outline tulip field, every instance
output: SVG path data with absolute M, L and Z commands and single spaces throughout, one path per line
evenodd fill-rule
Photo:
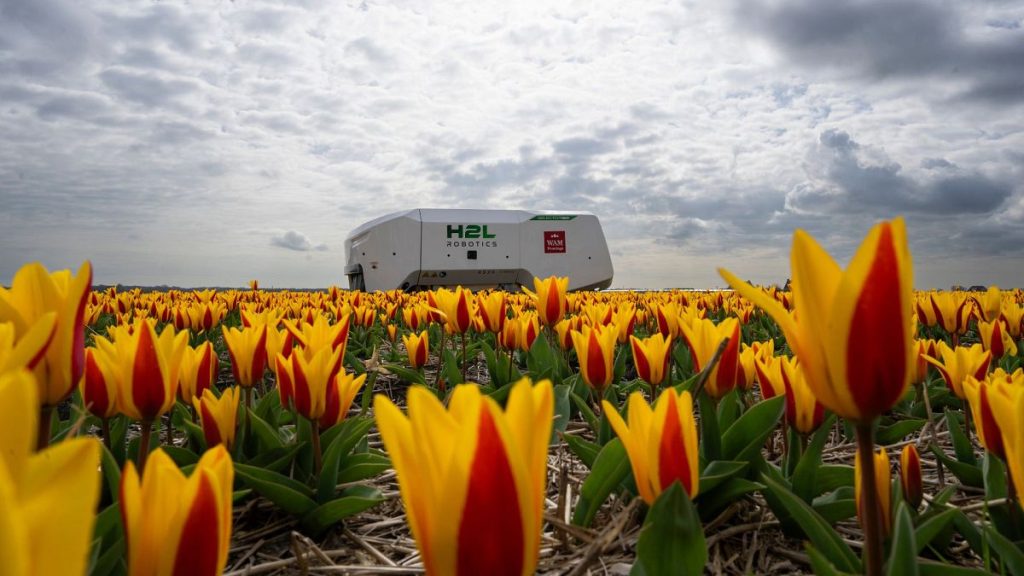
M 719 270 L 730 290 L 567 292 L 568 278 L 548 277 L 517 293 L 449 287 L 424 292 L 272 291 L 258 289 L 183 291 L 94 289 L 92 265 L 52 273 L 36 262 L 24 265 L 0 294 L 0 571 L 15 575 L 400 574 L 823 574 L 1024 575 L 1024 354 L 1024 290 L 915 291 L 904 222 L 897 218 L 872 227 L 845 270 L 802 230 L 793 235 L 790 290 L 745 284 L 742 270 Z

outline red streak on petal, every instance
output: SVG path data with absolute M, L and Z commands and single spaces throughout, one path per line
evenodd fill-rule
M 545 316 L 542 320 L 547 324 L 552 325 L 558 322 L 561 318 L 564 312 L 561 305 L 561 300 L 559 296 L 558 287 L 556 282 L 552 280 L 547 287 L 548 288 L 545 306 Z
M 185 521 L 180 539 L 177 544 L 173 574 L 177 576 L 214 576 L 218 574 L 220 527 L 220 514 L 215 490 L 210 479 L 205 476 L 199 479 L 199 486 Z
M 312 409 L 311 402 L 311 394 L 307 378 L 297 358 L 297 355 L 293 354 L 292 359 L 293 375 L 294 379 L 292 392 L 295 405 L 297 411 L 308 418 Z
M 646 354 L 646 350 L 635 341 L 631 341 L 634 359 L 638 375 L 642 379 L 648 382 L 651 382 L 651 368 Z
M 524 539 L 522 518 L 514 479 L 506 450 L 488 409 L 481 409 L 478 440 L 458 535 L 456 575 L 486 575 L 518 576 L 523 572 Z
M 908 367 L 906 350 L 907 334 L 906 310 L 902 308 L 901 297 L 900 272 L 890 224 L 884 223 L 876 253 L 858 298 L 849 329 L 847 356 L 847 381 L 852 398 L 862 419 L 867 421 L 892 407 L 902 393 Z
M 79 382 L 84 370 L 85 355 L 84 346 L 84 330 L 86 305 L 91 289 L 92 275 L 92 271 L 90 266 L 88 277 L 84 289 L 77 304 L 77 307 L 72 328 L 74 334 L 71 355 L 71 379 L 72 387 Z M 68 389 L 67 394 L 71 393 L 72 389 Z
M 608 383 L 609 375 L 607 374 L 603 351 L 597 337 L 596 333 L 592 331 L 588 340 L 587 346 L 586 361 L 587 366 L 586 375 L 589 379 L 591 384 L 597 388 L 602 388 Z
M 290 403 L 294 398 L 294 387 L 286 368 L 279 359 L 277 362 L 277 382 L 281 399 L 281 403 L 283 407 L 288 408 Z
M 735 387 L 739 362 L 739 343 L 740 337 L 738 322 L 733 332 L 716 368 L 717 372 L 716 380 L 717 386 L 717 394 L 721 397 L 730 391 Z
M 669 403 L 665 421 L 659 441 L 659 486 L 661 491 L 666 490 L 674 481 L 679 480 L 688 494 L 692 494 L 690 463 L 686 450 L 679 418 L 677 403 L 674 396 L 670 395 L 666 398 Z
M 140 331 L 132 374 L 132 399 L 135 406 L 144 421 L 153 420 L 158 416 L 166 397 L 166 391 L 154 341 L 152 337 L 153 332 L 151 328 L 143 326 Z
M 991 402 L 988 396 L 987 385 L 981 383 L 979 392 L 981 419 L 982 420 L 980 424 L 983 428 L 983 432 L 987 446 L 986 447 L 989 451 L 1001 459 L 1005 459 L 1005 449 L 1000 428 L 996 422 L 994 415 L 991 408 Z
M 213 371 L 213 358 L 212 347 L 207 345 L 203 347 L 202 355 L 197 370 L 195 395 L 200 398 L 204 390 L 210 389 Z
M 200 401 L 200 417 L 205 440 L 208 448 L 212 448 L 218 444 L 222 443 L 223 439 L 220 433 L 219 423 L 214 415 L 210 410 L 206 401 Z
M 88 405 L 90 412 L 101 417 L 105 417 L 109 408 L 110 400 L 104 376 L 97 363 L 93 354 L 87 354 L 86 359 L 83 390 L 84 402 Z
M 425 338 L 420 340 L 417 344 L 415 352 L 415 358 L 416 366 L 413 368 L 418 368 L 426 364 L 428 357 L 428 352 Z

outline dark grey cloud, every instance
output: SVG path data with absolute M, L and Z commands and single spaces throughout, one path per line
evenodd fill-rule
M 300 232 L 292 230 L 289 230 L 279 234 L 272 236 L 270 240 L 271 245 L 290 250 L 306 252 L 309 251 L 324 251 L 328 248 L 326 244 L 320 243 L 315 243 L 306 235 Z
M 926 215 L 988 214 L 998 209 L 1014 193 L 1012 185 L 975 172 L 945 170 L 928 179 L 908 175 L 899 163 L 876 151 L 866 150 L 845 131 L 831 128 L 821 133 L 818 144 L 813 147 L 804 165 L 810 179 L 797 185 L 786 196 L 786 207 L 798 213 L 857 213 L 883 215 L 898 213 L 916 213 Z M 932 161 L 928 167 L 954 168 L 951 164 Z
M 815 0 L 784 0 L 780 2 L 741 2 L 737 4 L 736 18 L 748 27 L 768 39 L 794 61 L 808 67 L 857 74 L 876 81 L 898 77 L 914 78 L 931 77 L 967 85 L 959 92 L 959 98 L 1005 104 L 1024 102 L 1024 35 L 1008 20 L 996 20 L 1006 25 L 993 27 L 989 22 L 989 32 L 984 34 L 968 30 L 972 23 L 966 10 L 967 4 L 926 0 L 885 0 L 820 2 Z

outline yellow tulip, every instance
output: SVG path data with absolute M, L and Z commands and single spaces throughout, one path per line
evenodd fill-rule
M 756 379 L 756 374 L 755 361 L 757 354 L 755 349 L 744 343 L 739 354 L 737 370 L 737 385 L 743 390 L 749 390 Z
M 580 332 L 571 332 L 579 363 L 580 373 L 586 384 L 593 388 L 602 396 L 605 389 L 612 381 L 614 374 L 614 363 L 615 347 L 617 340 L 617 328 L 613 327 L 589 326 L 585 325 Z
M 984 321 L 991 323 L 1000 317 L 1000 312 L 1002 304 L 1002 291 L 996 286 L 990 286 L 982 297 L 975 298 L 981 316 Z
M 340 354 L 340 350 L 332 350 L 328 348 L 322 348 L 312 358 L 307 360 L 305 356 L 298 351 L 294 351 L 287 361 L 279 355 L 278 360 L 280 366 L 283 361 L 290 382 L 292 386 L 292 399 L 299 414 L 311 420 L 317 420 L 323 415 L 326 408 L 326 398 L 328 386 L 334 377 L 333 368 Z
M 513 386 L 504 412 L 493 399 L 483 396 L 476 385 L 456 386 L 447 410 L 430 390 L 415 386 L 408 391 L 408 417 L 384 395 L 375 396 L 375 412 L 382 439 L 395 467 L 408 521 L 428 575 L 459 576 L 483 574 L 531 575 L 537 566 L 544 505 L 548 447 L 553 419 L 553 390 L 550 381 L 541 381 L 534 387 L 526 377 Z
M 429 356 L 429 338 L 428 331 L 425 330 L 418 335 L 412 333 L 401 336 L 405 345 L 409 361 L 410 367 L 417 370 L 426 364 Z
M 1002 432 L 994 412 L 994 405 L 1011 403 L 1013 389 L 1024 387 L 1024 370 L 1018 369 L 1010 375 L 999 367 L 995 371 L 980 380 L 973 375 L 966 375 L 963 380 L 962 387 L 970 407 L 974 425 L 980 444 L 989 452 L 1002 459 L 1006 460 L 1006 452 Z
M 132 326 L 131 332 L 126 330 L 118 332 L 113 343 L 117 365 L 118 397 L 118 408 L 129 417 L 144 422 L 152 422 L 172 408 L 175 401 L 182 356 L 187 345 L 188 331 L 175 333 L 173 326 L 167 325 L 158 337 L 153 321 L 141 320 Z M 101 337 L 96 337 L 97 345 L 110 351 L 109 344 Z
M 930 296 L 932 308 L 936 319 L 936 323 L 944 328 L 951 335 L 961 334 L 965 332 L 974 309 L 968 304 L 972 303 L 965 292 L 933 292 Z
M 118 389 L 118 370 L 115 360 L 110 359 L 108 355 L 96 348 L 86 348 L 86 365 L 80 388 L 84 407 L 93 414 L 102 419 L 107 419 L 114 416 L 120 411 L 117 403 Z
M 991 352 L 992 359 L 997 361 L 1005 355 L 1016 356 L 1018 350 L 1013 338 L 1008 332 L 1002 320 L 998 319 L 994 321 L 988 322 L 981 320 L 977 321 L 977 326 L 982 346 L 986 350 Z
M 224 390 L 219 398 L 209 388 L 204 390 L 201 395 L 193 398 L 192 403 L 198 415 L 208 449 L 223 443 L 230 451 L 234 445 L 240 394 L 238 387 L 229 387 Z
M 723 319 L 717 326 L 713 321 L 706 319 L 695 319 L 692 323 L 680 322 L 679 329 L 689 348 L 694 369 L 699 372 L 709 363 L 723 340 L 728 339 L 728 343 L 718 362 L 714 367 L 705 384 L 705 390 L 715 399 L 721 398 L 736 386 L 739 361 L 740 327 L 738 320 L 734 317 Z
M 469 290 L 457 286 L 454 291 L 441 288 L 434 291 L 437 306 L 443 314 L 450 333 L 464 334 L 470 327 L 474 313 L 473 299 Z
M 667 387 L 660 394 L 652 410 L 641 393 L 635 392 L 629 396 L 627 411 L 628 424 L 622 418 L 611 403 L 603 401 L 604 411 L 613 429 L 622 441 L 629 457 L 638 490 L 645 502 L 652 504 L 662 492 L 668 489 L 674 481 L 679 481 L 691 498 L 697 495 L 699 488 L 699 477 L 697 432 L 691 397 L 688 390 L 679 395 L 673 387 Z
M 540 322 L 546 326 L 552 326 L 562 319 L 567 311 L 567 293 L 569 281 L 569 277 L 558 277 L 552 276 L 545 279 L 534 278 L 535 293 L 523 288 L 535 301 L 535 306 Z
M 208 341 L 194 348 L 186 346 L 180 363 L 178 395 L 185 404 L 191 404 L 194 399 L 202 396 L 204 391 L 211 388 L 216 383 L 218 370 L 218 358 L 212 343 Z
M 991 407 L 1001 434 L 1006 456 L 1006 463 L 1017 494 L 1024 494 L 1024 420 L 1020 417 L 1024 412 L 1024 385 L 1008 386 L 1008 400 L 992 403 Z M 1017 503 L 1024 504 L 1020 499 Z
M 264 372 L 267 364 L 266 349 L 267 333 L 268 329 L 266 325 L 255 325 L 249 328 L 238 329 L 222 326 L 223 337 L 229 353 L 235 383 L 244 388 L 250 388 L 262 382 Z
M 476 308 L 478 315 L 481 319 L 485 330 L 495 334 L 500 333 L 507 320 L 506 309 L 507 309 L 506 298 L 506 293 L 502 291 L 496 291 L 485 295 L 483 294 L 478 295 Z
M 68 396 L 78 384 L 84 371 L 84 341 L 85 311 L 92 280 L 92 265 L 87 260 L 73 277 L 69 269 L 50 273 L 39 263 L 27 264 L 17 271 L 8 290 L 0 286 L 0 322 L 13 322 L 17 341 L 30 332 L 40 318 L 49 313 L 56 313 L 56 331 L 42 361 L 35 364 L 34 371 L 40 392 L 38 398 L 41 406 L 55 406 Z
M 1024 307 L 1014 303 L 1006 302 L 1002 307 L 1002 317 L 1005 318 L 1007 331 L 1013 339 L 1017 339 L 1021 338 L 1024 328 Z
M 874 479 L 878 497 L 878 503 L 880 510 L 882 525 L 887 535 L 891 529 L 891 476 L 890 461 L 885 449 L 881 448 L 878 452 L 874 453 Z M 866 512 L 861 509 L 863 505 L 861 495 L 862 489 L 861 472 L 860 474 L 861 462 L 859 450 L 855 457 L 855 498 L 858 518 L 863 525 Z
M 978 379 L 983 379 L 988 370 L 991 359 L 991 352 L 984 351 L 980 343 L 969 347 L 958 345 L 955 349 L 940 341 L 935 349 L 942 358 L 941 362 L 935 357 L 925 355 L 925 359 L 936 367 L 949 387 L 959 399 L 964 399 L 963 382 L 966 376 L 971 375 Z
M 221 574 L 226 564 L 231 534 L 233 466 L 228 450 L 222 445 L 217 445 L 204 454 L 189 477 L 185 476 L 163 451 L 158 449 L 151 455 L 141 479 L 133 463 L 127 462 L 121 479 L 120 502 L 127 549 L 129 576 L 169 576 L 173 574 L 186 574 L 197 576 L 212 576 Z
M 329 383 L 326 391 L 324 412 L 318 421 L 320 429 L 326 429 L 344 421 L 357 394 L 365 382 L 367 377 L 365 373 L 357 376 L 343 370 Z
M 659 332 L 649 337 L 641 340 L 635 336 L 630 336 L 631 349 L 638 376 L 653 387 L 659 386 L 670 371 L 670 362 L 671 338 L 665 339 Z
M 100 488 L 100 446 L 94 438 L 72 438 L 34 454 L 39 415 L 37 386 L 31 373 L 23 368 L 0 374 L 0 417 L 4 430 L 0 437 L 0 561 L 3 574 L 43 576 L 86 573 Z
M 799 359 L 811 390 L 826 408 L 854 422 L 867 423 L 893 406 L 902 395 L 913 374 L 913 336 L 906 318 L 912 307 L 911 263 L 903 220 L 897 219 L 874 226 L 853 257 L 847 270 L 843 271 L 811 237 L 801 230 L 795 232 L 791 257 L 792 291 L 799 319 L 789 314 L 783 306 L 763 292 L 724 270 L 719 271 L 734 289 L 770 314 L 776 320 Z

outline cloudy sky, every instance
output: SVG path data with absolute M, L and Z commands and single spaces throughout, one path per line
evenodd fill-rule
M 0 283 L 8 283 L 20 264 L 38 259 L 52 269 L 74 267 L 91 258 L 97 283 L 243 286 L 251 277 L 276 287 L 345 286 L 343 240 L 352 228 L 383 213 L 414 207 L 519 208 L 593 211 L 601 218 L 612 252 L 617 287 L 720 287 L 717 265 L 759 282 L 785 281 L 792 229 L 806 228 L 844 264 L 871 223 L 898 215 L 907 217 L 917 287 L 948 287 L 951 283 L 1024 286 L 1024 2 L 918 0 L 823 2 L 817 0 L 597 2 L 247 1 L 0 0 Z

